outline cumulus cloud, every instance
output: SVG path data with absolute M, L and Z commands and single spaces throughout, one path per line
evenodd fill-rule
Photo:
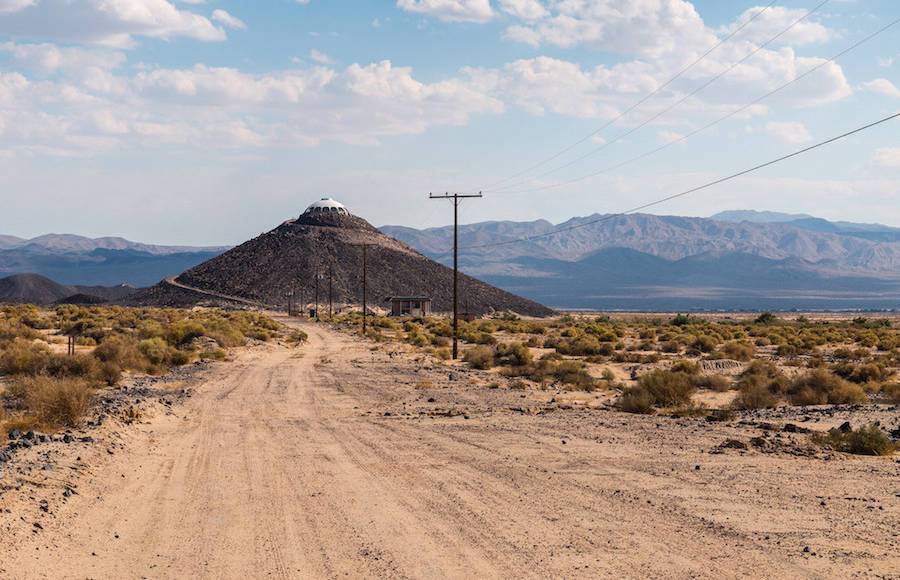
M 205 41 L 217 41 L 225 39 L 224 29 L 216 26 L 206 17 L 179 8 L 167 0 L 83 0 L 76 2 L 69 0 L 44 0 L 29 2 L 18 0 L 0 0 L 8 8 L 12 7 L 17 9 L 0 10 L 0 34 L 18 38 L 25 38 L 92 43 L 120 47 L 133 46 L 135 37 L 149 37 L 166 39 L 178 37 L 187 37 Z
M 63 47 L 50 43 L 40 43 L 22 44 L 8 42 L 0 44 L 0 52 L 6 52 L 15 64 L 20 68 L 37 72 L 43 74 L 51 74 L 59 71 L 68 72 L 82 72 L 86 69 L 95 68 L 106 70 L 117 68 L 125 62 L 126 58 L 122 52 L 104 49 L 94 49 L 78 47 Z
M 224 10 L 220 9 L 217 9 L 212 12 L 211 19 L 231 28 L 240 29 L 246 29 L 246 25 L 243 21 Z
M 900 148 L 885 147 L 876 149 L 872 157 L 872 160 L 875 164 L 887 167 L 900 167 Z
M 900 91 L 890 80 L 883 78 L 878 78 L 863 84 L 865 88 L 875 93 L 890 97 L 900 98 Z
M 791 144 L 800 144 L 808 142 L 812 140 L 812 138 L 805 126 L 801 123 L 797 122 L 768 122 L 765 126 L 765 130 L 767 134 L 784 142 Z
M 397 0 L 397 6 L 405 11 L 424 14 L 436 17 L 443 21 L 454 22 L 471 22 L 482 23 L 491 20 L 494 15 L 489 0 Z
M 506 13 L 523 20 L 536 20 L 547 16 L 549 13 L 545 7 L 537 0 L 499 0 L 500 9 Z
M 782 44 L 801 45 L 824 42 L 834 37 L 833 31 L 810 18 L 802 18 L 807 14 L 807 10 L 773 6 L 765 10 L 760 5 L 748 9 L 742 14 L 730 25 L 725 27 L 720 31 L 724 34 L 729 34 L 745 23 L 753 19 L 740 33 L 740 38 L 744 40 L 759 43 L 765 42 L 777 35 L 790 26 L 790 30 L 778 36 L 776 41 Z
M 503 102 L 482 92 L 468 80 L 453 78 L 428 84 L 416 80 L 408 67 L 394 67 L 389 60 L 366 65 L 354 64 L 342 70 L 320 67 L 256 75 L 231 68 L 199 65 L 186 69 L 159 69 L 139 71 L 132 76 L 110 74 L 119 90 L 106 92 L 92 89 L 82 78 L 61 78 L 33 81 L 18 73 L 0 73 L 0 119 L 15 118 L 17 122 L 4 128 L 4 151 L 49 155 L 90 155 L 132 144 L 188 143 L 211 147 L 310 146 L 323 140 L 372 145 L 384 136 L 421 133 L 434 126 L 466 124 L 472 115 L 503 112 Z

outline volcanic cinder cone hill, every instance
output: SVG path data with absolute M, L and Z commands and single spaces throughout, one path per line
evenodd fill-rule
M 289 220 L 272 230 L 244 243 L 177 276 L 174 281 L 179 287 L 165 281 L 130 298 L 128 303 L 177 305 L 181 306 L 208 300 L 210 296 L 188 291 L 185 287 L 219 295 L 250 300 L 274 307 L 283 307 L 291 290 L 299 302 L 301 289 L 307 303 L 312 303 L 316 276 L 319 273 L 319 304 L 327 304 L 330 272 L 334 304 L 359 304 L 362 296 L 363 244 L 367 245 L 367 294 L 369 306 L 389 307 L 385 301 L 392 296 L 429 296 L 435 312 L 452 310 L 452 269 L 426 257 L 399 241 L 383 234 L 365 220 L 351 214 L 337 202 L 323 200 L 311 206 L 297 220 Z M 477 315 L 508 311 L 527 316 L 548 316 L 553 311 L 542 305 L 507 292 L 464 274 L 459 275 L 459 308 Z M 318 204 L 326 204 L 326 209 L 316 209 Z

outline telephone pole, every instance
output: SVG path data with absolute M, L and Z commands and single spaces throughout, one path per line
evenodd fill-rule
M 453 256 L 453 338 L 452 357 L 454 360 L 458 358 L 458 209 L 461 199 L 468 198 L 481 198 L 483 193 L 479 192 L 478 194 L 471 194 L 447 193 L 440 195 L 429 194 L 429 199 L 449 199 L 453 201 L 454 211 L 454 233 Z
M 333 315 L 333 296 L 332 292 L 333 282 L 333 266 L 329 264 L 329 280 L 328 289 L 329 311 L 329 319 L 332 319 Z
M 318 309 L 319 303 L 319 292 L 318 294 L 319 286 L 319 271 L 318 266 L 315 271 L 314 277 L 315 281 L 315 305 L 314 310 L 315 314 L 315 318 L 318 323 L 319 320 L 319 313 Z
M 362 244 L 363 252 L 363 287 L 362 308 L 363 312 L 362 323 L 362 332 L 364 338 L 366 334 L 367 298 L 366 280 L 367 278 L 367 244 Z

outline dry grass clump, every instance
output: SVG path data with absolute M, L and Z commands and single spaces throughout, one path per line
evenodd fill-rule
M 495 358 L 498 364 L 502 365 L 517 366 L 524 366 L 530 364 L 533 358 L 531 352 L 528 347 L 520 343 L 515 342 L 507 344 L 499 344 L 496 349 L 495 354 Z
M 845 432 L 835 428 L 826 434 L 814 434 L 810 437 L 814 443 L 827 446 L 837 451 L 856 454 L 882 456 L 889 455 L 900 448 L 900 443 L 890 440 L 880 428 L 874 425 L 867 425 Z
M 788 394 L 792 404 L 801 406 L 827 404 L 864 403 L 869 401 L 861 386 L 849 382 L 824 369 L 814 369 L 796 378 L 791 384 L 788 390 Z
M 729 342 L 724 345 L 721 350 L 723 355 L 727 358 L 739 361 L 748 361 L 754 356 L 754 349 L 751 344 L 744 342 Z
M 10 385 L 4 393 L 4 397 L 11 406 L 25 417 L 33 417 L 37 425 L 49 429 L 78 426 L 92 401 L 91 385 L 86 381 L 78 378 L 37 376 L 18 379 Z
M 696 375 L 691 377 L 691 381 L 696 388 L 711 390 L 718 392 L 724 392 L 730 390 L 732 386 L 731 381 L 726 377 L 719 375 L 713 375 Z
M 695 390 L 690 375 L 684 372 L 657 369 L 645 374 L 640 377 L 637 385 L 624 391 L 617 402 L 617 407 L 624 411 L 635 413 L 651 413 L 653 406 L 660 407 L 687 407 L 692 403 L 691 397 Z
M 471 365 L 473 368 L 485 370 L 494 366 L 494 353 L 492 349 L 486 346 L 480 345 L 467 349 L 463 354 L 463 360 Z

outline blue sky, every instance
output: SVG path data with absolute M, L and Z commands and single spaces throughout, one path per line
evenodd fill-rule
M 889 0 L 789 0 L 779 1 L 591 0 L 205 1 L 129 0 L 0 0 L 0 233 L 28 237 L 50 232 L 121 236 L 154 243 L 233 244 L 267 230 L 327 194 L 377 225 L 436 226 L 450 222 L 447 202 L 427 201 L 427 192 L 485 190 L 485 198 L 463 204 L 462 221 L 547 219 L 556 223 L 573 216 L 621 211 L 748 167 L 900 110 L 900 23 L 832 63 L 828 59 L 900 16 L 900 2 Z M 900 225 L 900 122 L 895 121 L 808 155 L 653 209 L 653 213 L 706 216 L 728 208 L 810 213 L 826 218 Z M 815 72 L 686 140 L 678 139 L 743 107 L 816 66 Z M 737 29 L 731 37 L 640 106 L 622 114 Z M 508 179 L 584 139 L 581 144 L 534 170 Z M 666 149 L 613 169 L 670 141 Z M 720 74 L 716 80 L 692 96 L 687 95 Z

